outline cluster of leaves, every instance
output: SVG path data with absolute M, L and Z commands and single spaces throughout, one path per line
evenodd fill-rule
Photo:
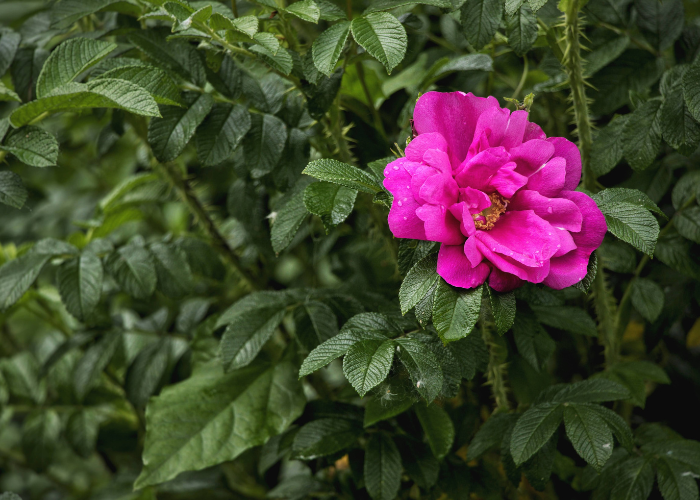
M 413 498 L 491 498 L 698 499 L 700 435 L 686 408 L 700 393 L 700 251 L 700 10 L 692 1 L 660 0 L 349 0 L 343 7 L 332 0 L 202 2 L 179 0 L 62 0 L 0 3 L 0 363 L 0 491 L 2 500 L 57 498 Z M 552 136 L 575 138 L 570 118 L 595 122 L 592 144 L 580 134 L 588 186 L 610 229 L 581 283 L 559 292 L 531 284 L 505 294 L 484 285 L 470 291 L 452 287 L 436 274 L 436 243 L 393 239 L 385 220 L 392 198 L 382 185 L 384 168 L 412 136 L 411 116 L 418 95 L 430 90 L 475 92 L 515 103 L 529 93 L 530 118 Z M 580 71 L 589 85 L 571 78 L 572 36 L 586 47 Z M 575 102 L 573 117 L 567 101 L 577 92 L 591 102 Z

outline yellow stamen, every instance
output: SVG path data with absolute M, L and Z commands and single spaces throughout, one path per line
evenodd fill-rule
M 510 200 L 505 198 L 496 192 L 489 194 L 491 202 L 491 206 L 477 214 L 473 214 L 472 217 L 475 223 L 475 228 L 479 230 L 488 230 L 492 229 L 498 220 L 506 211 L 507 206 Z

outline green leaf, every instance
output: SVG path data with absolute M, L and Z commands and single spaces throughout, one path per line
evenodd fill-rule
M 594 89 L 587 95 L 593 99 L 591 110 L 594 114 L 599 115 L 611 113 L 629 101 L 630 91 L 637 92 L 643 92 L 661 76 L 664 68 L 663 58 L 658 58 L 644 50 L 632 49 L 626 51 L 612 63 L 601 69 L 589 80 Z M 656 133 L 652 134 L 656 138 Z
M 47 96 L 56 89 L 72 81 L 89 68 L 93 66 L 103 59 L 111 52 L 117 48 L 117 44 L 85 38 L 74 38 L 61 43 L 51 54 L 46 61 L 37 81 L 36 88 L 37 97 L 42 98 Z
M 299 341 L 309 352 L 331 338 L 335 337 L 338 333 L 337 319 L 332 309 L 327 305 L 318 301 L 306 301 L 295 310 L 296 337 Z
M 158 281 L 157 285 L 159 290 L 169 297 L 178 298 L 191 292 L 192 288 L 192 277 L 190 269 L 186 259 L 183 254 L 178 248 L 171 244 L 161 243 L 150 244 L 149 250 L 152 255 Z
M 66 423 L 66 429 L 65 436 L 71 448 L 81 457 L 85 459 L 89 458 L 95 450 L 99 429 L 100 419 L 94 410 L 87 408 L 79 408 L 71 413 Z
M 269 53 L 272 55 L 276 55 L 280 48 L 280 44 L 278 40 L 273 33 L 267 32 L 262 32 L 254 34 L 253 41 L 265 49 Z
M 375 180 L 367 173 L 357 168 L 339 161 L 330 159 L 321 159 L 310 162 L 304 170 L 303 173 L 316 178 L 320 180 L 336 184 L 370 194 L 374 194 L 382 190 Z
M 694 206 L 676 213 L 673 219 L 673 223 L 679 234 L 686 238 L 700 244 L 700 207 Z
M 591 158 L 590 163 L 595 175 L 600 176 L 604 175 L 611 171 L 621 160 L 623 156 L 623 131 L 628 121 L 630 114 L 624 115 L 615 115 L 612 121 L 595 133 L 594 140 L 591 151 Z
M 446 411 L 441 407 L 436 404 L 426 405 L 422 404 L 415 405 L 415 410 L 433 454 L 439 459 L 443 458 L 451 450 L 455 437 L 455 430 L 452 421 Z
M 491 313 L 494 319 L 498 335 L 502 335 L 510 329 L 514 322 L 516 314 L 516 305 L 515 296 L 512 292 L 504 293 L 498 292 L 490 287 L 486 287 L 487 292 L 491 309 Z
M 593 75 L 619 57 L 626 49 L 630 41 L 628 35 L 621 35 L 610 39 L 595 47 L 594 49 L 585 56 L 584 74 L 587 76 Z
M 46 395 L 46 389 L 45 384 L 40 383 L 40 367 L 35 357 L 29 351 L 24 351 L 14 355 L 10 358 L 3 358 L 0 362 L 0 369 L 4 380 L 6 381 L 9 394 L 23 400 L 27 400 L 38 404 L 42 404 Z
M 241 105 L 233 105 L 222 103 L 215 103 L 211 111 L 197 130 L 195 137 L 198 157 L 204 166 L 218 165 L 228 158 L 235 150 L 251 126 L 251 118 L 247 108 Z
M 272 218 L 271 239 L 273 250 L 278 254 L 286 248 L 292 241 L 301 225 L 308 214 L 308 212 L 303 202 L 304 190 L 310 179 L 302 177 L 288 193 L 288 197 L 285 204 L 274 213 L 274 217 Z
M 127 39 L 140 50 L 159 64 L 173 71 L 173 73 L 202 87 L 206 84 L 206 78 L 205 67 L 198 52 L 194 47 L 183 41 L 166 41 L 169 30 L 150 29 L 148 30 L 137 30 L 130 33 Z
M 362 340 L 361 332 L 349 330 L 347 331 L 342 331 L 337 335 L 327 340 L 311 351 L 302 364 L 299 374 L 300 377 L 305 376 L 325 366 L 335 359 L 347 353 L 352 346 Z M 381 340 L 381 334 L 375 334 L 374 340 Z
M 515 425 L 518 415 L 505 413 L 497 413 L 490 416 L 482 426 L 478 430 L 469 444 L 467 455 L 469 461 L 476 460 L 487 451 L 500 445 L 503 440 L 505 434 Z
M 572 443 L 576 451 L 581 457 L 599 472 L 613 453 L 613 439 L 612 434 L 606 423 L 596 412 L 586 405 L 578 405 L 574 404 L 564 407 L 564 420 L 567 436 Z
M 141 350 L 129 367 L 126 375 L 124 384 L 127 398 L 136 408 L 145 408 L 150 397 L 155 393 L 162 382 L 168 366 L 171 349 L 171 340 L 165 337 Z
M 401 456 L 393 440 L 383 433 L 375 433 L 369 439 L 366 446 L 364 461 L 364 480 L 367 491 L 373 500 L 393 500 L 397 495 L 400 487 L 402 467 Z
M 128 294 L 137 299 L 146 299 L 152 295 L 155 290 L 157 282 L 157 276 L 152 256 L 145 248 L 135 245 L 127 245 L 117 250 L 110 255 L 106 262 L 106 269 L 124 291 Z
M 121 109 L 141 116 L 161 117 L 156 102 L 146 90 L 139 86 L 123 80 L 105 78 L 90 81 L 86 84 L 76 83 L 69 83 L 55 89 L 48 95 L 43 98 L 32 101 L 14 110 L 10 116 L 10 120 L 13 126 L 18 128 L 29 123 L 43 115 L 64 111 L 74 111 L 91 108 L 112 108 Z
M 304 425 L 295 436 L 292 446 L 294 459 L 309 460 L 335 453 L 352 446 L 362 433 L 362 428 L 353 420 L 342 418 L 320 418 Z
M 24 457 L 28 466 L 38 472 L 44 472 L 51 464 L 58 448 L 61 429 L 61 421 L 56 412 L 50 409 L 35 412 L 29 415 L 24 424 L 22 429 L 21 444 Z
M 539 399 L 544 401 L 558 403 L 598 403 L 626 399 L 630 397 L 629 391 L 622 385 L 616 382 L 602 378 L 593 378 L 584 381 L 567 384 L 561 384 L 550 388 L 541 394 Z
M 441 78 L 448 74 L 459 71 L 493 71 L 493 59 L 489 56 L 485 54 L 466 54 L 452 59 L 439 68 L 435 76 Z
M 223 365 L 226 372 L 244 367 L 251 363 L 260 351 L 265 343 L 269 340 L 284 317 L 285 311 L 262 310 L 240 315 L 228 326 L 222 337 L 220 346 Z
M 312 45 L 313 62 L 317 69 L 322 73 L 329 77 L 332 75 L 345 45 L 350 31 L 350 22 L 343 21 L 334 25 L 322 32 Z
M 405 314 L 417 304 L 430 289 L 437 280 L 439 276 L 436 272 L 437 262 L 437 254 L 429 254 L 419 261 L 408 273 L 402 283 L 399 293 L 402 314 Z
M 632 304 L 643 317 L 648 321 L 653 323 L 659 316 L 664 306 L 664 293 L 660 286 L 650 279 L 642 278 L 637 278 L 632 281 L 631 296 Z
M 609 427 L 622 446 L 631 451 L 634 446 L 634 442 L 632 432 L 628 424 L 615 412 L 603 406 L 592 404 L 587 404 L 587 407 L 598 415 Z
M 661 115 L 663 100 L 655 98 L 646 102 L 632 113 L 623 128 L 623 147 L 624 155 L 631 167 L 636 170 L 644 170 L 653 163 L 661 147 Z
M 15 92 L 19 95 L 24 102 L 30 101 L 35 98 L 35 85 L 36 81 L 45 61 L 50 54 L 42 48 L 28 47 L 20 47 L 17 52 L 11 66 L 11 74 Z
M 289 75 L 292 71 L 294 65 L 292 57 L 286 48 L 281 48 L 275 53 L 260 45 L 256 45 L 250 48 L 250 51 L 260 55 L 263 61 L 275 70 L 285 75 Z
M 700 121 L 700 64 L 695 63 L 689 67 L 682 77 L 682 85 L 683 93 L 688 110 L 696 121 Z
M 182 101 L 180 94 L 180 90 L 170 76 L 163 70 L 150 65 L 140 64 L 134 65 L 126 64 L 105 72 L 98 77 L 101 78 L 117 79 L 129 81 L 143 88 L 149 92 L 157 103 L 165 105 L 171 105 L 182 106 Z
M 574 333 L 592 337 L 597 337 L 598 334 L 595 322 L 587 312 L 581 308 L 569 306 L 558 306 L 554 307 L 542 306 L 531 306 L 539 322 L 545 325 Z
M 68 28 L 77 21 L 84 17 L 88 16 L 108 7 L 113 4 L 121 3 L 121 0 L 93 0 L 89 2 L 85 2 L 82 0 L 61 0 L 54 4 L 51 10 L 51 28 L 64 29 Z
M 246 165 L 254 177 L 260 177 L 273 171 L 280 160 L 286 143 L 288 133 L 287 128 L 282 120 L 270 114 L 252 114 L 251 119 L 251 127 L 243 141 Z
M 351 31 L 357 43 L 361 46 L 373 57 L 383 64 L 389 74 L 404 58 L 407 47 L 407 35 L 403 26 L 393 15 L 383 12 L 375 12 L 353 19 L 351 26 Z
M 433 303 L 433 323 L 441 339 L 446 342 L 462 339 L 471 333 L 478 320 L 481 307 L 482 287 L 478 287 L 472 290 L 462 291 L 454 288 L 440 278 L 438 282 Z
M 684 153 L 692 153 L 700 143 L 700 125 L 694 119 L 687 105 L 683 94 L 682 77 L 688 68 L 684 64 L 673 68 L 664 74 L 660 87 L 664 100 L 661 108 L 660 121 L 660 126 L 663 138 L 671 146 Z
M 217 31 L 222 30 L 234 30 L 244 34 L 251 38 L 258 32 L 259 22 L 256 16 L 250 15 L 232 19 L 225 17 L 219 13 L 214 13 L 209 20 L 209 24 L 211 28 Z
M 441 365 L 435 355 L 425 343 L 415 338 L 407 337 L 403 337 L 396 340 L 398 347 L 399 358 L 409 373 L 412 382 L 415 388 L 428 403 L 432 402 L 438 395 L 442 388 L 444 379 Z
M 684 9 L 682 1 L 678 0 L 665 0 L 661 1 L 649 0 L 635 0 L 634 4 L 637 15 L 636 24 L 644 36 L 650 43 L 654 47 L 660 51 L 664 50 L 671 46 L 675 40 L 679 37 L 683 29 Z
M 610 496 L 611 500 L 644 500 L 648 498 L 652 490 L 654 479 L 654 471 L 650 462 L 646 457 L 634 457 L 627 460 L 618 467 L 616 469 L 615 485 Z
M 102 290 L 103 270 L 101 259 L 91 252 L 87 251 L 76 258 L 66 261 L 58 268 L 57 279 L 59 292 L 68 312 L 79 320 L 84 322 L 91 317 L 100 300 Z
M 162 117 L 151 119 L 148 130 L 148 141 L 156 158 L 161 162 L 168 162 L 177 158 L 194 135 L 197 128 L 203 121 L 212 108 L 214 101 L 210 94 L 186 93 L 184 99 L 189 107 L 185 108 L 168 106 L 161 109 Z
M 442 9 L 452 9 L 452 3 L 447 0 L 374 0 L 368 8 L 364 11 L 364 15 L 372 12 L 387 11 L 403 7 L 418 5 L 420 4 L 433 6 Z
M 1 145 L 0 149 L 4 150 L 12 154 L 25 164 L 36 167 L 46 167 L 56 165 L 59 149 L 58 143 L 55 137 L 51 134 L 38 127 L 32 126 L 27 126 L 22 128 L 13 130 L 9 133 Z
M 308 185 L 304 193 L 304 204 L 309 212 L 320 217 L 323 221 L 327 234 L 332 228 L 345 221 L 352 211 L 354 207 L 355 200 L 357 195 L 357 190 L 326 182 L 319 182 Z
M 168 387 L 157 397 L 152 399 L 146 412 L 147 430 L 143 457 L 144 467 L 134 486 L 137 489 L 164 482 L 187 470 L 200 470 L 235 458 L 247 449 L 264 444 L 270 437 L 283 431 L 301 414 L 306 401 L 294 367 L 289 361 L 277 365 L 257 364 L 224 375 L 218 363 L 214 362 L 204 366 L 186 381 Z M 225 443 L 225 446 L 211 446 L 211 443 Z
M 5 310 L 16 303 L 30 287 L 36 279 L 44 266 L 52 256 L 43 254 L 36 254 L 31 251 L 13 260 L 6 262 L 0 269 L 0 310 Z M 0 186 L 2 186 L 2 178 L 0 175 Z
M 694 196 L 700 200 L 700 171 L 695 170 L 688 172 L 680 178 L 674 187 L 672 193 L 672 202 L 675 209 L 679 210 Z
M 536 371 L 540 371 L 545 366 L 555 349 L 555 343 L 539 323 L 536 317 L 523 309 L 519 309 L 513 327 L 513 335 L 518 351 Z
M 528 3 L 523 3 L 513 16 L 507 16 L 507 29 L 508 43 L 517 55 L 524 55 L 534 44 L 537 39 L 537 33 L 538 29 L 536 16 L 532 11 Z
M 407 474 L 420 488 L 429 489 L 437 483 L 440 465 L 437 459 L 433 455 L 430 449 L 421 442 L 417 440 L 404 436 L 397 441 L 403 465 Z
M 696 478 L 686 472 L 686 468 L 680 463 L 667 456 L 661 455 L 656 462 L 656 466 L 659 489 L 664 499 L 665 500 L 696 500 L 699 495 Z
M 411 385 L 401 383 L 387 382 L 385 387 L 381 386 L 376 397 L 369 400 L 365 407 L 363 427 L 367 428 L 372 426 L 379 422 L 392 418 L 404 412 L 413 406 L 416 400 L 410 392 L 411 388 L 406 386 Z
M 665 213 L 650 199 L 648 195 L 643 192 L 636 189 L 622 188 L 608 188 L 596 193 L 593 197 L 597 204 L 602 205 L 608 203 L 630 203 L 646 209 L 666 218 Z
M 11 30 L 11 29 L 4 28 L 0 30 L 0 78 L 4 75 L 9 68 L 14 59 L 20 44 L 21 39 L 21 35 Z
M 561 405 L 557 403 L 546 403 L 529 408 L 518 420 L 513 430 L 510 448 L 513 459 L 516 465 L 520 465 L 530 458 L 541 448 L 545 445 L 557 429 L 562 419 L 563 414 L 563 410 Z
M 343 20 L 347 19 L 345 11 L 329 0 L 316 0 L 316 3 L 321 11 L 320 20 L 332 21 Z
M 248 294 L 236 302 L 222 313 L 215 325 L 216 329 L 230 324 L 238 320 L 239 317 L 248 313 L 257 312 L 261 314 L 265 311 L 273 310 L 283 310 L 288 306 L 293 304 L 299 301 L 299 295 L 293 290 L 281 290 L 279 291 L 259 291 Z
M 19 95 L 12 90 L 8 88 L 0 80 L 0 101 L 10 101 L 21 102 Z
M 117 332 L 113 332 L 106 335 L 98 342 L 89 348 L 75 366 L 73 373 L 73 382 L 75 395 L 79 401 L 83 400 L 90 390 L 93 387 L 99 382 L 101 372 L 106 368 L 115 352 L 117 347 L 121 340 L 121 333 Z
M 299 0 L 287 6 L 284 11 L 297 17 L 305 21 L 316 23 L 318 22 L 321 14 L 320 10 L 316 3 L 312 0 Z
M 495 34 L 501 22 L 503 15 L 504 4 L 499 0 L 469 0 L 461 7 L 461 21 L 464 33 L 469 43 L 479 50 L 489 43 Z M 533 8 L 534 11 L 538 10 Z
M 343 372 L 348 380 L 362 398 L 371 389 L 380 384 L 387 376 L 391 367 L 396 346 L 393 340 L 366 339 L 353 344 L 348 350 L 343 362 Z
M 22 208 L 28 196 L 28 193 L 20 177 L 12 171 L 2 171 L 0 174 L 0 203 L 11 206 L 18 209 Z

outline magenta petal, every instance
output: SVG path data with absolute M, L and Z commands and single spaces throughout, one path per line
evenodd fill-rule
M 444 137 L 448 145 L 450 161 L 454 167 L 460 164 L 466 157 L 469 146 L 474 136 L 474 132 L 478 118 L 485 109 L 499 107 L 498 101 L 494 97 L 482 98 L 460 92 L 445 93 L 435 92 L 427 92 L 421 96 L 416 104 L 414 112 L 414 126 L 418 134 L 437 132 Z
M 523 139 L 523 143 L 530 141 L 534 139 L 542 139 L 542 140 L 546 139 L 546 134 L 542 130 L 540 126 L 532 122 L 528 122 L 525 131 Z
M 493 229 L 489 231 L 477 231 L 475 236 L 492 252 L 505 255 L 518 262 L 530 267 L 538 267 L 544 261 L 552 257 L 557 250 L 559 239 L 556 235 L 551 225 L 536 215 L 531 209 L 527 211 L 508 211 L 498 221 Z
M 528 177 L 535 172 L 551 158 L 554 153 L 555 147 L 550 143 L 543 140 L 536 139 L 524 143 L 517 147 L 510 150 L 510 160 L 517 163 L 516 172 Z
M 473 218 L 471 216 L 467 203 L 463 202 L 459 202 L 449 207 L 449 209 L 452 214 L 460 223 L 460 232 L 466 237 L 472 235 L 476 230 Z
M 569 191 L 575 190 L 579 183 L 581 178 L 582 165 L 580 152 L 577 146 L 567 139 L 559 137 L 554 137 L 546 140 L 555 146 L 554 156 L 563 157 L 566 161 L 566 178 L 563 189 Z
M 521 190 L 510 200 L 509 209 L 518 211 L 521 210 L 533 210 L 537 216 L 545 220 L 555 227 L 559 227 L 568 230 L 577 232 L 581 230 L 582 219 L 582 215 L 577 205 L 573 202 L 567 199 L 561 198 L 550 198 L 542 195 L 535 191 L 529 190 Z
M 478 245 L 478 241 L 476 237 L 470 236 L 467 240 L 464 245 L 463 251 L 465 255 L 471 264 L 472 267 L 476 267 L 480 263 L 483 261 L 484 257 L 483 253 L 479 250 Z
M 430 149 L 424 152 L 423 158 L 423 162 L 435 168 L 446 175 L 452 176 L 452 169 L 448 155 L 444 152 L 440 150 L 436 149 Z
M 555 228 L 555 233 L 559 238 L 559 246 L 557 251 L 553 257 L 558 257 L 566 254 L 571 251 L 576 249 L 577 247 L 570 232 L 563 229 Z
M 582 224 L 580 232 L 572 232 L 573 239 L 578 248 L 587 251 L 589 255 L 600 246 L 607 231 L 607 226 L 605 218 L 595 202 L 589 196 L 584 193 L 573 191 L 564 191 L 559 195 L 576 203 L 582 215 Z
M 448 152 L 448 146 L 444 137 L 439 133 L 426 133 L 413 138 L 410 143 L 406 146 L 405 155 L 410 161 L 421 163 L 425 152 L 430 149 L 436 149 L 444 152 Z
M 500 144 L 502 146 L 509 150 L 514 147 L 518 146 L 523 143 L 523 138 L 528 122 L 528 112 L 523 110 L 519 110 L 512 113 L 509 118 L 507 126 Z
M 488 149 L 476 155 L 461 165 L 455 177 L 455 179 L 460 187 L 470 187 L 481 190 L 485 189 L 488 185 L 492 177 L 508 160 L 508 154 L 503 147 L 497 147 Z
M 510 162 L 501 167 L 491 180 L 489 184 L 494 188 L 502 195 L 507 198 L 511 198 L 516 192 L 528 182 L 528 178 L 516 172 L 515 171 L 516 164 L 514 162 Z
M 581 281 L 586 275 L 590 254 L 581 249 L 577 249 L 563 256 L 552 258 L 550 262 L 550 272 L 543 282 L 545 285 L 555 289 L 562 289 L 573 285 Z
M 439 173 L 437 170 L 432 167 L 426 165 L 420 164 L 413 173 L 410 184 L 413 196 L 416 200 L 421 201 L 420 194 L 420 190 L 427 179 Z
M 499 292 L 508 292 L 523 285 L 524 281 L 516 276 L 502 271 L 494 266 L 489 277 L 489 286 Z
M 416 216 L 424 222 L 425 233 L 428 240 L 444 243 L 451 245 L 458 245 L 464 242 L 465 237 L 461 234 L 459 221 L 443 206 L 425 204 L 416 209 Z
M 474 288 L 482 284 L 486 279 L 489 273 L 489 267 L 486 263 L 481 263 L 473 267 L 465 255 L 461 245 L 447 245 L 443 244 L 438 252 L 437 272 L 446 282 L 453 286 L 464 288 Z
M 487 109 L 479 116 L 474 133 L 474 138 L 469 149 L 469 153 L 475 153 L 480 150 L 483 150 L 482 137 L 485 135 L 488 139 L 488 144 L 492 147 L 499 146 L 504 136 L 504 132 L 507 126 L 510 113 L 508 109 L 497 107 Z
M 469 187 L 459 189 L 459 200 L 466 203 L 468 209 L 470 214 L 475 214 L 481 212 L 491 206 L 491 200 L 484 192 L 470 187 Z
M 531 190 L 537 191 L 544 196 L 554 197 L 560 193 L 564 185 L 566 174 L 566 163 L 564 159 L 560 157 L 555 157 L 550 160 L 541 168 L 533 174 L 529 176 L 527 187 Z
M 450 206 L 456 202 L 458 198 L 458 186 L 452 177 L 438 173 L 430 177 L 424 182 L 419 191 L 420 199 L 427 203 L 437 205 Z
M 478 231 L 472 238 L 476 240 L 476 245 L 478 249 L 491 264 L 502 271 L 512 274 L 522 279 L 535 283 L 539 283 L 543 281 L 549 273 L 549 259 L 539 262 L 534 266 L 529 266 L 515 260 L 509 255 L 501 254 L 489 247 L 476 237 L 482 233 Z

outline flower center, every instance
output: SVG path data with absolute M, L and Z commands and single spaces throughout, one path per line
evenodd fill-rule
M 479 230 L 488 230 L 492 229 L 498 220 L 506 211 L 506 209 L 510 200 L 505 198 L 496 192 L 489 194 L 491 202 L 491 206 L 479 213 L 471 215 L 475 224 L 475 228 Z

